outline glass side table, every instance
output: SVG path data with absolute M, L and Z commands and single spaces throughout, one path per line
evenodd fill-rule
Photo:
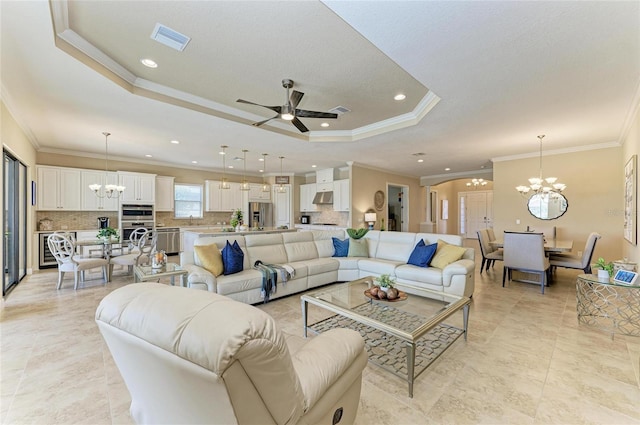
M 595 327 L 611 333 L 613 338 L 614 333 L 636 336 L 640 336 L 640 286 L 630 286 L 617 283 L 611 278 L 603 280 L 592 274 L 582 274 L 577 277 L 576 288 L 578 322 Z
M 172 287 L 175 283 L 174 280 L 176 276 L 180 276 L 180 286 L 185 287 L 186 285 L 186 279 L 188 271 L 179 265 L 174 263 L 168 263 L 160 268 L 153 268 L 150 266 L 142 266 L 134 265 L 134 282 L 157 281 L 161 278 L 166 277 L 170 277 Z

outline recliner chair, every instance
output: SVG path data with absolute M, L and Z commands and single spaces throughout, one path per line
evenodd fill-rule
M 348 329 L 334 329 L 307 340 L 293 336 L 295 349 L 290 351 L 284 336 L 269 315 L 254 307 L 217 294 L 154 283 L 136 283 L 117 289 L 102 300 L 96 312 L 96 321 L 131 394 L 131 415 L 136 423 L 225 424 L 347 424 L 355 421 L 360 395 L 362 372 L 368 362 L 363 338 L 356 332 Z

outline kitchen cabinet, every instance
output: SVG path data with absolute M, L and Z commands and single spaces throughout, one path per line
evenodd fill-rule
M 291 222 L 291 194 L 291 185 L 283 185 L 285 192 L 279 192 L 279 186 L 274 186 L 273 189 L 274 211 L 274 223 L 275 227 L 286 226 L 292 229 Z
M 164 176 L 156 176 L 155 181 L 155 212 L 173 212 L 175 199 L 174 194 L 174 177 Z
M 328 169 L 318 170 L 316 173 L 316 182 L 317 184 L 324 183 L 331 183 L 334 181 L 333 176 L 333 169 L 332 168 Z
M 308 184 L 300 185 L 300 212 L 306 212 L 315 211 L 317 210 L 316 205 L 312 202 L 316 193 L 316 183 L 311 183 L 313 184 Z
M 338 180 L 333 182 L 333 207 L 334 211 L 350 211 L 350 182 L 348 178 L 343 180 Z
M 59 167 L 37 166 L 37 180 L 38 182 L 37 191 L 37 210 L 73 210 L 77 211 L 81 210 L 82 201 L 81 176 L 81 171 L 77 169 Z
M 118 177 L 117 173 L 92 170 L 81 170 L 82 211 L 118 211 L 119 202 L 119 198 L 116 196 L 109 198 L 104 195 L 106 184 L 118 185 Z M 92 184 L 101 184 L 98 197 L 88 186 Z
M 155 200 L 155 174 L 150 174 L 126 172 L 118 172 L 119 181 L 119 185 L 126 187 L 120 198 L 122 203 L 137 203 L 154 204 Z
M 262 189 L 262 184 L 250 184 L 250 189 L 248 195 L 248 202 L 263 202 L 271 200 L 271 191 L 263 192 Z
M 231 212 L 237 209 L 241 209 L 245 215 L 248 207 L 248 198 L 244 195 L 246 192 L 240 190 L 240 183 L 233 182 L 229 182 L 230 188 L 228 189 L 219 189 L 220 181 L 206 180 L 205 184 L 206 194 L 206 198 L 205 207 L 207 212 L 223 211 L 227 211 Z

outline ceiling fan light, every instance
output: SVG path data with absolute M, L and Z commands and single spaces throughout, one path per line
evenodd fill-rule
M 290 121 L 294 119 L 294 115 L 290 113 L 283 113 L 285 114 L 281 114 L 281 119 Z

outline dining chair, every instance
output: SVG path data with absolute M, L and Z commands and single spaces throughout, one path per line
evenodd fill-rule
M 145 230 L 140 237 L 136 237 L 137 240 L 136 244 L 130 249 L 130 253 L 116 256 L 109 258 L 109 273 L 112 274 L 114 265 L 128 266 L 128 275 L 132 273 L 134 265 L 148 264 L 151 260 L 151 252 L 155 251 L 157 239 L 156 232 L 152 230 L 144 229 Z
M 591 263 L 596 243 L 602 236 L 596 232 L 592 232 L 587 239 L 582 256 L 574 255 L 567 253 L 550 254 L 550 264 L 552 268 L 558 267 L 583 270 L 587 274 L 591 274 Z
M 530 233 L 508 232 L 504 231 L 504 265 L 502 286 L 504 287 L 507 274 L 511 277 L 511 271 L 517 270 L 522 272 L 540 274 L 540 279 L 541 291 L 544 295 L 544 289 L 549 280 L 549 276 L 550 264 L 549 259 L 545 256 L 544 245 L 544 235 L 541 233 Z
M 481 275 L 484 268 L 487 272 L 490 266 L 492 267 L 496 260 L 503 261 L 503 252 L 496 249 L 489 243 L 491 239 L 489 235 L 488 229 L 482 229 L 477 231 L 482 257 L 480 272 Z M 486 262 L 486 268 L 484 267 Z
M 75 244 L 72 238 L 68 235 L 61 233 L 54 233 L 49 235 L 47 241 L 49 249 L 58 264 L 59 277 L 58 278 L 57 289 L 60 289 L 66 272 L 74 272 L 74 289 L 77 289 L 79 280 L 84 281 L 84 271 L 87 270 L 102 267 L 103 271 L 103 276 L 106 285 L 108 278 L 107 269 L 109 262 L 106 258 L 93 258 L 83 257 L 77 254 Z
M 111 254 L 112 257 L 123 255 L 131 254 L 140 252 L 138 247 L 140 238 L 150 230 L 144 227 L 140 227 L 135 229 L 130 233 L 128 241 L 125 246 L 124 240 L 121 247 L 112 249 Z
M 528 230 L 533 232 L 536 233 L 542 233 L 546 239 L 556 239 L 556 226 L 544 227 L 546 226 L 536 226 L 533 228 L 528 228 Z

